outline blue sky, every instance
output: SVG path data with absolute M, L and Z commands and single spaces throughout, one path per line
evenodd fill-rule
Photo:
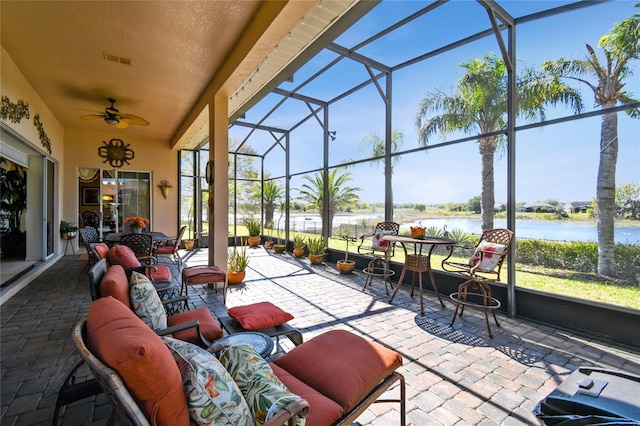
M 600 117 L 517 133 L 516 171 L 517 201 L 528 202 L 550 199 L 564 201 L 589 200 L 594 197 L 599 155 Z M 464 202 L 480 193 L 480 158 L 475 141 L 402 156 L 394 169 L 394 202 L 399 203 L 426 203 Z M 599 38 L 608 32 L 613 25 L 637 12 L 633 1 L 617 0 L 581 10 L 520 25 L 516 29 L 518 66 L 539 67 L 544 60 L 559 58 L 582 58 L 586 55 L 585 42 L 596 48 Z M 454 0 L 411 25 L 396 31 L 358 52 L 391 66 L 490 27 L 485 10 L 474 1 Z M 402 130 L 406 138 L 400 151 L 418 147 L 414 118 L 420 101 L 429 92 L 438 89 L 451 93 L 462 72 L 457 66 L 462 62 L 492 52 L 499 54 L 495 37 L 491 36 L 396 72 L 393 76 L 392 111 L 393 127 Z M 384 106 L 376 88 L 372 85 L 330 106 L 329 129 L 337 131 L 337 140 L 329 143 L 330 164 L 369 156 L 370 151 L 361 142 L 372 130 L 382 134 L 384 127 Z M 419 1 L 384 1 L 335 41 L 349 48 L 428 3 Z M 632 183 L 640 184 L 640 121 L 619 113 L 619 152 L 616 179 L 617 184 Z M 291 134 L 291 173 L 322 166 L 322 133 L 316 120 L 312 119 Z M 369 77 L 364 66 L 343 60 L 339 66 L 300 91 L 305 94 L 328 100 Z M 358 165 L 349 169 L 354 178 L 353 186 L 361 187 L 360 198 L 369 202 L 384 201 L 382 165 Z M 264 124 L 287 128 L 309 111 L 303 103 L 288 101 L 286 106 Z M 508 1 L 500 3 L 516 17 L 535 11 L 568 3 L 547 1 Z M 506 154 L 497 151 L 495 161 L 495 201 L 506 201 Z M 336 56 L 324 51 L 294 75 L 294 81 L 280 86 L 289 89 L 294 88 L 319 67 Z M 273 175 L 283 174 L 284 153 L 275 148 L 265 161 L 265 167 Z M 637 60 L 633 65 L 634 75 L 626 80 L 626 89 L 636 97 L 640 97 L 640 67 Z M 274 102 L 272 97 L 260 103 L 247 113 L 247 121 L 257 120 Z M 274 142 L 271 136 L 263 135 L 251 142 L 260 153 Z M 581 89 L 586 110 L 594 110 L 593 93 L 583 85 Z M 547 108 L 547 119 L 571 114 L 564 108 Z M 459 134 L 431 140 L 431 144 L 466 136 Z M 246 131 L 233 127 L 230 132 L 232 138 L 241 137 Z M 290 181 L 293 189 L 303 183 L 298 176 Z

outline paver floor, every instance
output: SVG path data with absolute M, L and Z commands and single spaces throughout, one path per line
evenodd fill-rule
M 363 292 L 364 276 L 360 273 L 340 275 L 332 265 L 311 266 L 307 259 L 300 260 L 259 248 L 249 250 L 250 263 L 244 283 L 228 290 L 227 307 L 269 300 L 293 314 L 295 318 L 289 323 L 302 331 L 305 341 L 329 329 L 346 329 L 400 352 L 405 362 L 399 371 L 405 376 L 407 387 L 407 423 L 414 425 L 539 425 L 532 411 L 534 406 L 580 365 L 619 369 L 640 375 L 640 353 L 628 348 L 619 348 L 551 327 L 498 315 L 502 326 L 494 329 L 494 339 L 488 338 L 483 316 L 476 310 L 467 310 L 453 328 L 448 325 L 454 310 L 450 302 L 443 309 L 431 295 L 425 296 L 425 315 L 419 315 L 419 298 L 411 298 L 407 289 L 401 289 L 393 303 L 389 305 L 383 282 L 377 280 Z M 53 392 L 59 372 L 73 346 L 69 337 L 72 328 L 84 315 L 91 300 L 86 276 L 78 277 L 84 264 L 73 256 L 66 256 L 3 305 L 1 311 L 1 425 L 28 425 L 51 424 L 56 396 Z M 71 404 L 64 409 L 62 425 L 105 424 L 111 408 L 105 397 L 101 395 Z M 398 425 L 398 404 L 375 404 L 357 420 L 362 425 Z M 208 306 L 216 316 L 224 314 L 221 292 L 204 286 L 194 286 L 188 291 L 194 306 Z M 186 265 L 206 264 L 206 252 L 191 252 Z M 282 338 L 279 350 L 290 350 L 294 345 Z M 397 389 L 393 388 L 389 392 L 397 396 Z

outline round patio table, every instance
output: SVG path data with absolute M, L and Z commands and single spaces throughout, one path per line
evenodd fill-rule
M 112 233 L 108 234 L 105 238 L 105 243 L 110 246 L 115 245 L 120 242 L 122 235 L 130 234 L 125 232 L 118 232 L 116 233 Z M 154 243 L 165 241 L 170 238 L 162 232 L 155 231 L 147 232 L 152 235 L 152 238 Z
M 246 344 L 252 346 L 260 356 L 264 358 L 270 355 L 274 347 L 273 341 L 267 334 L 256 332 L 250 331 L 252 332 L 242 332 L 226 336 L 220 339 L 215 342 L 216 345 L 235 346 Z

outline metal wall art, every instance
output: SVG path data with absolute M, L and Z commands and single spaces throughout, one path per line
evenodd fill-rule
M 5 120 L 9 119 L 12 123 L 19 123 L 22 118 L 30 118 L 29 108 L 28 103 L 22 100 L 18 100 L 14 105 L 7 96 L 3 95 L 2 97 L 0 111 L 0 117 Z
M 52 153 L 51 144 L 51 142 L 49 138 L 44 130 L 42 123 L 40 121 L 40 117 L 37 113 L 34 117 L 34 124 L 38 131 L 40 140 L 42 145 L 46 148 L 50 155 Z
M 99 147 L 98 152 L 100 157 L 105 158 L 104 163 L 108 162 L 112 167 L 117 168 L 122 167 L 125 163 L 130 165 L 129 160 L 133 159 L 135 154 L 133 150 L 129 148 L 130 144 L 126 144 L 120 139 L 111 139 L 109 142 L 103 141 L 104 146 Z

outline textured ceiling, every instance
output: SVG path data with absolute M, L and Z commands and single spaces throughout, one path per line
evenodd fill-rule
M 114 98 L 121 113 L 135 114 L 149 121 L 150 127 L 133 126 L 123 131 L 140 136 L 169 141 L 194 105 L 236 47 L 264 2 L 250 0 L 236 1 L 11 1 L 1 0 L 0 7 L 2 45 L 28 80 L 64 127 L 103 130 L 106 125 L 102 120 L 79 120 L 81 114 L 100 113 L 109 105 L 107 98 Z M 232 94 L 248 84 L 237 75 L 251 76 L 259 64 L 282 42 L 310 9 L 315 2 L 289 2 L 283 9 L 282 17 L 270 27 L 262 23 L 264 34 L 259 38 L 262 50 L 245 64 L 240 60 L 236 66 L 236 81 L 224 90 Z M 307 18 L 305 39 L 313 40 L 315 32 L 324 31 L 341 11 L 319 7 L 326 23 Z M 129 61 L 130 65 L 105 59 L 106 54 Z M 261 80 L 268 80 L 277 70 L 266 71 L 264 67 Z M 236 93 L 234 107 L 238 108 L 242 100 Z M 296 55 L 305 44 L 298 44 L 292 54 Z M 341 1 L 344 7 L 354 1 Z

